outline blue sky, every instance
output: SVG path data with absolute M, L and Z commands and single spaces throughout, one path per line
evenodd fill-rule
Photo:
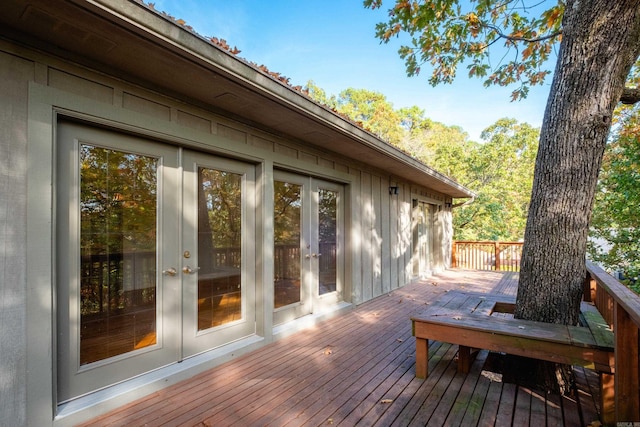
M 237 55 L 288 77 L 292 85 L 304 85 L 311 79 L 330 96 L 348 88 L 365 89 L 383 93 L 396 109 L 415 105 L 424 110 L 427 117 L 443 123 L 462 127 L 473 140 L 480 141 L 480 132 L 502 117 L 510 117 L 537 127 L 541 125 L 550 83 L 550 79 L 542 86 L 532 88 L 528 98 L 522 101 L 510 102 L 512 88 L 484 87 L 481 79 L 469 79 L 464 69 L 460 70 L 454 84 L 433 87 L 428 84 L 429 70 L 423 67 L 423 73 L 416 77 L 407 78 L 403 62 L 396 53 L 400 43 L 381 44 L 375 37 L 375 24 L 386 19 L 389 2 L 380 10 L 365 9 L 360 0 L 152 0 L 155 8 L 183 20 L 202 36 L 221 38 L 242 51 Z

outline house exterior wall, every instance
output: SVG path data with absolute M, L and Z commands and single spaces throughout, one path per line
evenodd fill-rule
M 3 51 L 0 55 L 0 97 L 1 101 L 0 114 L 0 367 L 0 425 L 24 425 L 26 420 L 26 388 L 25 384 L 26 368 L 26 300 L 27 296 L 26 275 L 27 266 L 25 261 L 27 229 L 26 225 L 27 191 L 27 97 L 28 81 L 34 79 L 35 67 L 33 61 Z
M 412 200 L 420 199 L 436 205 L 437 271 L 449 264 L 451 216 L 444 203 L 449 201 L 445 195 L 408 183 L 352 159 L 341 158 L 330 152 L 232 120 L 176 96 L 169 97 L 109 75 L 0 39 L 0 243 L 1 282 L 0 287 L 0 425 L 68 425 L 118 406 L 132 399 L 265 344 L 278 337 L 271 319 L 272 304 L 257 304 L 257 338 L 170 373 L 161 380 L 151 381 L 137 392 L 123 391 L 119 397 L 85 402 L 56 417 L 55 390 L 55 273 L 53 260 L 55 243 L 55 142 L 57 117 L 67 116 L 165 142 L 251 162 L 256 165 L 259 189 L 257 215 L 257 299 L 264 302 L 272 292 L 273 270 L 269 263 L 267 248 L 274 239 L 270 219 L 273 206 L 273 171 L 280 168 L 345 184 L 346 197 L 344 307 L 358 304 L 389 292 L 412 281 Z M 399 187 L 399 195 L 389 195 L 390 182 Z

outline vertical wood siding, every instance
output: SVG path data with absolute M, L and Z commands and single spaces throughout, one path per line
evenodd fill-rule
M 0 425 L 24 425 L 26 418 L 26 388 L 24 378 L 26 367 L 26 299 L 27 295 L 26 276 L 26 199 L 27 189 L 26 168 L 27 146 L 26 142 L 27 98 L 28 82 L 34 79 L 34 63 L 0 51 L 0 100 L 4 100 L 0 109 Z

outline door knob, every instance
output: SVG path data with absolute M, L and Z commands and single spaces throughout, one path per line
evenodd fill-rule
M 175 268 L 171 267 L 167 269 L 162 271 L 162 274 L 166 276 L 176 276 L 177 272 L 177 271 Z
M 196 267 L 192 268 L 188 265 L 186 266 L 184 266 L 182 270 L 185 274 L 195 274 L 200 268 L 201 267 Z

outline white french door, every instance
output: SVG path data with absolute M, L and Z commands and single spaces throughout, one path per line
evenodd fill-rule
M 57 400 L 61 403 L 246 336 L 255 332 L 254 233 L 255 191 L 253 166 L 227 160 L 124 134 L 71 123 L 64 122 L 59 125 L 57 145 L 56 202 Z
M 280 324 L 318 311 L 342 301 L 343 241 L 343 187 L 338 184 L 285 172 L 275 172 L 274 178 L 274 324 Z

